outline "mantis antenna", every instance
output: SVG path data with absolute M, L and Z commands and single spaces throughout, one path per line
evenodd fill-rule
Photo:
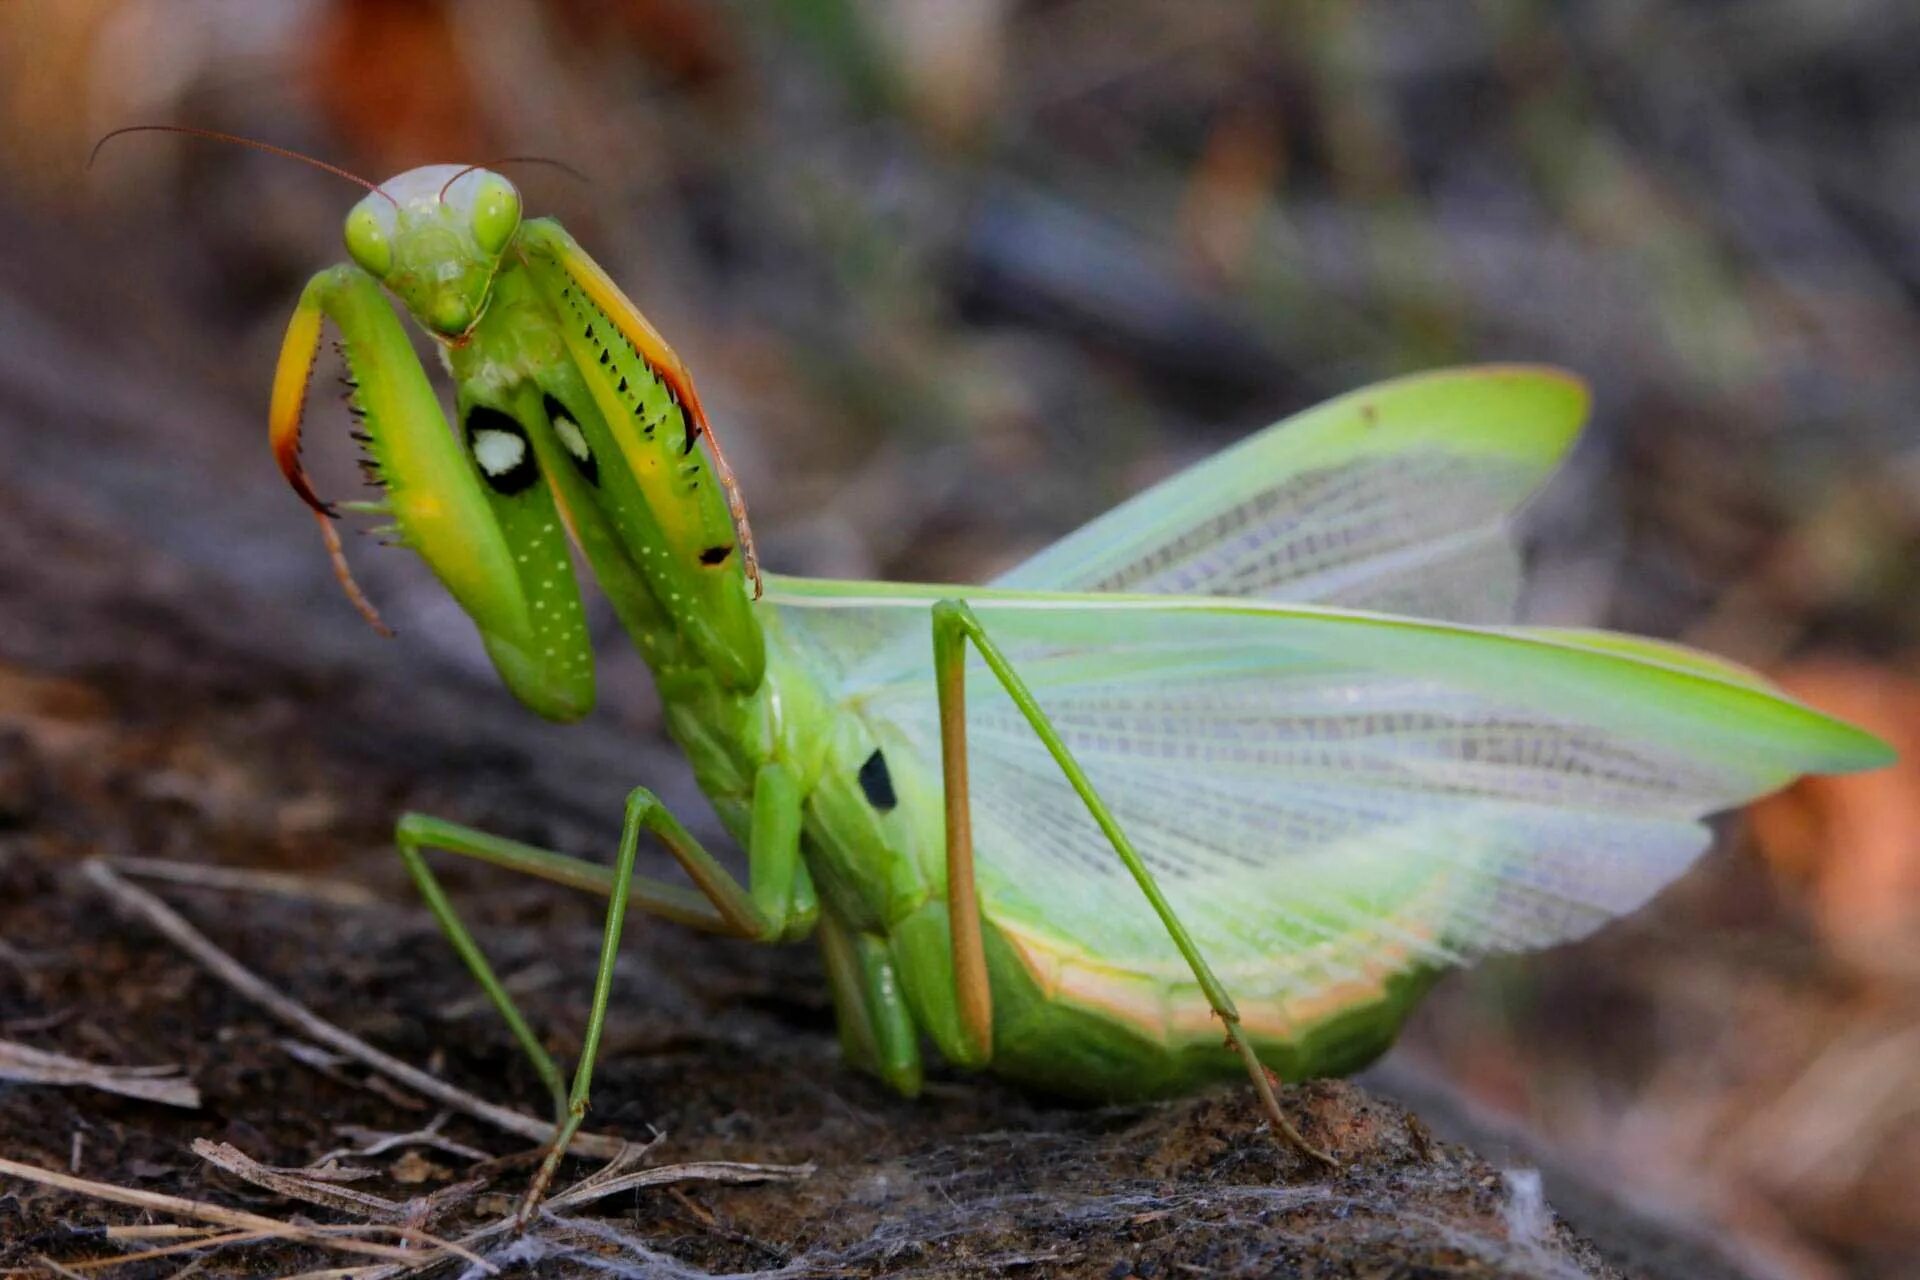
M 109 141 L 122 135 L 141 132 L 162 132 L 188 135 L 236 145 L 295 160 L 350 181 L 383 198 L 398 208 L 397 201 L 377 185 L 347 170 L 297 151 L 243 136 L 189 126 L 158 124 L 143 124 L 120 127 L 107 133 L 96 142 L 89 155 L 87 167 L 91 167 L 100 152 Z
M 441 188 L 436 198 L 443 203 L 447 192 L 455 182 L 469 173 L 484 169 L 493 169 L 506 164 L 534 164 L 555 168 L 582 183 L 591 185 L 591 179 L 575 167 L 556 159 L 539 156 L 509 156 L 492 159 L 481 163 L 468 165 L 451 176 Z
M 291 149 L 244 136 L 190 126 L 159 124 L 140 124 L 116 128 L 101 136 L 90 151 L 86 165 L 89 170 L 107 143 L 122 135 L 144 132 L 170 133 L 202 138 L 243 147 L 294 160 L 351 182 L 383 198 L 397 209 L 398 201 L 377 185 L 343 168 Z M 303 481 L 296 485 L 314 508 L 317 521 L 335 576 L 354 607 L 378 634 L 390 638 L 393 633 L 355 581 L 345 558 L 339 535 L 332 522 L 330 509 L 314 497 Z

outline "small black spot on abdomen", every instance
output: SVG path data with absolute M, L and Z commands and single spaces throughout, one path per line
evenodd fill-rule
M 882 751 L 876 748 L 858 770 L 858 780 L 865 797 L 875 809 L 884 812 L 892 810 L 898 803 L 888 767 Z

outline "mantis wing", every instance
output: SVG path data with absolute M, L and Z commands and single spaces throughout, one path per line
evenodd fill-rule
M 1640 904 L 1684 870 L 1710 839 L 1702 818 L 1777 788 L 1802 773 L 1873 768 L 1891 757 L 1873 737 L 1794 702 L 1752 674 L 1676 647 L 1593 633 L 1471 627 L 1255 601 L 769 580 L 782 625 L 880 737 L 897 776 L 917 763 L 937 796 L 939 733 L 927 611 L 937 598 L 964 597 L 1009 657 L 1137 846 L 1228 987 L 1247 1001 L 1311 998 L 1399 969 L 1572 940 Z M 975 657 L 968 682 L 970 761 L 979 889 L 993 919 L 1025 947 L 1072 963 L 1123 960 L 1179 988 L 1191 980 L 1162 928 L 1019 712 Z
M 1520 568 L 1506 519 L 1540 484 L 1566 451 L 1586 414 L 1588 395 L 1577 378 L 1545 367 L 1511 365 L 1464 368 L 1402 378 L 1358 391 L 1285 420 L 1115 508 L 995 581 L 1003 587 L 1259 597 L 1475 622 L 1511 621 L 1519 592 Z

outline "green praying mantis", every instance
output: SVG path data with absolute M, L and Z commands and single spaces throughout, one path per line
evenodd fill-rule
M 491 168 L 438 165 L 370 185 L 344 223 L 349 261 L 312 278 L 290 322 L 273 387 L 269 434 L 282 472 L 315 512 L 351 595 L 332 521 L 344 510 L 380 516 L 430 567 L 472 621 L 507 688 L 541 716 L 572 720 L 593 704 L 593 664 L 572 557 L 576 547 L 657 681 L 667 728 L 749 863 L 743 883 L 643 786 L 631 791 L 612 868 L 414 813 L 398 820 L 397 849 L 428 907 L 553 1094 L 557 1130 L 527 1203 L 539 1197 L 585 1115 L 623 927 L 632 911 L 762 943 L 818 940 L 846 1060 L 909 1096 L 921 1088 L 924 1050 L 1064 1096 L 1114 1101 L 1165 1096 L 1244 1070 L 1277 1137 L 1323 1161 L 1279 1108 L 1273 1080 L 1351 1072 L 1378 1056 L 1437 973 L 1481 956 L 1571 940 L 1644 903 L 1709 844 L 1704 819 L 1811 773 L 1876 768 L 1891 752 L 1868 733 L 1800 705 L 1747 669 L 1667 643 L 1596 631 L 1512 625 L 1520 572 L 1506 523 L 1572 443 L 1588 406 L 1583 384 L 1558 370 L 1520 365 L 1451 369 L 1382 383 L 1299 414 L 1128 501 L 984 587 L 811 580 L 760 573 L 739 493 L 688 372 L 662 335 L 555 220 L 524 218 L 516 186 Z M 606 896 L 608 909 L 584 1041 L 570 1082 L 532 1029 L 434 875 L 427 852 L 461 855 Z M 324 321 L 339 331 L 377 502 L 332 506 L 315 495 L 298 458 L 303 403 Z M 456 389 L 451 426 L 386 295 L 431 334 Z M 643 834 L 665 846 L 689 884 L 635 874 Z

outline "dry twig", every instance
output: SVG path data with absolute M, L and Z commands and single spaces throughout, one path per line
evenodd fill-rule
M 230 1229 L 223 1235 L 202 1236 L 132 1256 L 84 1260 L 79 1267 L 96 1269 L 119 1262 L 266 1239 L 303 1243 L 382 1259 L 387 1265 L 328 1270 L 308 1276 L 350 1276 L 360 1280 L 394 1280 L 459 1258 L 494 1275 L 498 1270 L 475 1252 L 475 1247 L 514 1229 L 515 1213 L 451 1242 L 405 1224 L 362 1223 L 331 1227 L 292 1223 L 218 1205 L 82 1179 L 20 1162 L 0 1158 L 0 1173 L 54 1188 L 164 1214 L 212 1223 Z M 813 1165 L 787 1166 L 728 1162 L 698 1162 L 639 1170 L 630 1168 L 638 1154 L 625 1150 L 605 1167 L 550 1199 L 542 1216 L 560 1223 L 555 1211 L 575 1208 L 624 1191 L 694 1181 L 738 1184 L 805 1179 L 813 1173 Z M 196 1151 L 219 1166 L 274 1191 L 349 1212 L 406 1213 L 409 1207 L 358 1193 L 306 1182 L 258 1164 L 230 1147 L 202 1141 L 195 1144 Z M 392 1232 L 426 1247 L 409 1250 L 358 1238 L 352 1232 Z M 46 1265 L 58 1274 L 79 1274 L 47 1258 Z
M 365 1145 L 357 1148 L 341 1148 L 330 1151 L 312 1163 L 324 1167 L 329 1161 L 343 1158 L 376 1156 L 398 1147 L 423 1146 L 476 1162 L 486 1162 L 494 1158 L 491 1154 L 446 1137 L 440 1131 L 452 1113 L 444 1110 L 423 1128 L 403 1133 L 387 1132 L 354 1125 L 337 1125 L 336 1132 Z M 653 1143 L 640 1144 L 641 1151 L 650 1148 Z
M 410 1215 L 409 1205 L 401 1202 L 261 1164 L 229 1144 L 202 1139 L 194 1139 L 191 1149 L 204 1160 L 245 1181 L 267 1189 L 282 1197 L 303 1201 L 377 1222 L 394 1223 L 405 1221 Z
M 610 1164 L 549 1199 L 541 1208 L 540 1219 L 566 1225 L 554 1211 L 575 1208 L 623 1191 L 688 1182 L 716 1182 L 738 1184 L 778 1181 L 797 1181 L 812 1176 L 814 1165 L 791 1166 L 727 1162 L 694 1162 L 634 1171 L 630 1167 L 635 1156 L 616 1157 Z M 354 1280 L 397 1280 L 447 1260 L 424 1255 L 410 1263 L 353 1269 Z M 463 1249 L 474 1249 L 515 1229 L 518 1210 L 452 1242 Z M 298 1280 L 318 1280 L 313 1275 Z
M 214 866 L 173 860 L 124 855 L 116 855 L 102 859 L 119 871 L 132 876 L 220 890 L 260 893 L 345 907 L 373 906 L 380 900 L 372 891 L 357 883 L 261 869 Z
M 540 1143 L 552 1137 L 552 1123 L 488 1102 L 385 1053 L 320 1017 L 274 988 L 233 959 L 155 895 L 126 881 L 104 862 L 94 859 L 83 864 L 82 873 L 117 903 L 152 926 L 226 984 L 302 1034 L 356 1060 L 408 1088 L 505 1131 Z M 628 1144 L 610 1135 L 582 1133 L 573 1138 L 571 1154 L 607 1158 L 616 1154 Z
M 200 1097 L 194 1085 L 180 1075 L 179 1066 L 124 1067 L 92 1063 L 5 1040 L 0 1040 L 0 1081 L 63 1086 L 77 1085 L 190 1110 L 200 1107 Z
M 238 1230 L 260 1232 L 272 1238 L 298 1241 L 389 1260 L 410 1261 L 420 1256 L 417 1252 L 347 1236 L 343 1238 L 323 1229 L 295 1224 L 202 1201 L 197 1201 L 84 1179 L 0 1157 L 0 1174 L 98 1199 L 170 1215 L 209 1222 Z
M 81 1272 L 104 1269 L 168 1256 L 214 1250 L 236 1244 L 251 1243 L 270 1238 L 266 1233 L 253 1231 L 233 1231 L 225 1233 L 211 1232 L 200 1232 L 192 1239 L 128 1254 L 120 1254 L 75 1260 L 66 1264 L 70 1270 Z

